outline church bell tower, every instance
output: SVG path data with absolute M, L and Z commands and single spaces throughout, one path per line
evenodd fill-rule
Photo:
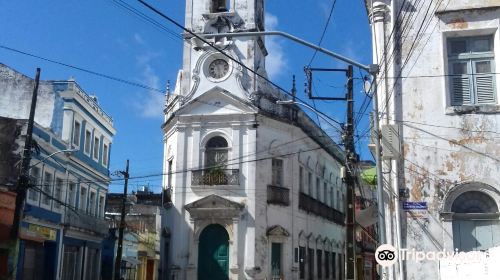
M 242 67 L 239 63 L 244 65 L 263 76 L 267 76 L 265 69 L 265 57 L 267 53 L 263 37 L 233 37 L 229 36 L 216 38 L 206 36 L 211 34 L 264 31 L 264 5 L 263 0 L 198 0 L 194 1 L 186 1 L 186 8 L 185 27 L 206 40 L 208 44 L 186 32 L 183 53 L 183 66 L 180 78 L 180 93 L 186 102 L 216 87 L 220 88 L 240 98 L 247 99 L 257 90 L 259 82 L 254 73 Z M 220 52 L 220 50 L 234 59 L 230 59 Z

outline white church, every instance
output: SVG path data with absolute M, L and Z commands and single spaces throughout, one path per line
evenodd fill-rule
M 342 178 L 343 151 L 314 121 L 295 105 L 277 105 L 276 101 L 291 98 L 273 87 L 260 76 L 266 77 L 265 59 L 268 54 L 264 37 L 228 37 L 208 39 L 209 45 L 186 32 L 183 54 L 183 65 L 178 75 L 174 92 L 167 97 L 164 125 L 164 185 L 171 201 L 162 219 L 161 266 L 161 279 L 190 280 L 257 279 L 343 279 L 344 265 L 344 199 L 345 188 Z M 198 0 L 186 2 L 185 28 L 197 34 L 232 33 L 264 30 L 264 0 Z M 241 63 L 228 59 L 225 54 Z

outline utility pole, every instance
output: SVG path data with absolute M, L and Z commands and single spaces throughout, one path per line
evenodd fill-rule
M 129 161 L 127 158 L 126 164 L 126 168 L 125 172 L 119 171 L 125 178 L 124 185 L 124 191 L 122 201 L 121 212 L 121 216 L 119 228 L 118 246 L 117 250 L 117 254 L 115 262 L 115 280 L 120 280 L 121 272 L 121 264 L 123 248 L 123 238 L 125 226 L 125 220 L 126 212 L 125 214 L 126 209 L 125 209 L 127 197 L 128 188 L 129 170 Z
M 343 128 L 343 139 L 345 150 L 345 162 L 346 174 L 345 181 L 347 188 L 345 208 L 346 217 L 345 221 L 346 227 L 346 236 L 345 259 L 346 269 L 344 279 L 351 280 L 356 279 L 356 263 L 355 214 L 355 189 L 356 167 L 358 158 L 355 152 L 354 137 L 354 108 L 353 85 L 353 66 L 349 65 L 347 69 L 310 68 L 306 67 L 304 70 L 307 78 L 307 87 L 306 91 L 308 95 L 309 99 L 328 100 L 346 101 L 347 105 L 347 121 Z M 312 80 L 313 71 L 341 72 L 345 72 L 347 77 L 347 92 L 344 97 L 318 97 L 312 95 Z
M 33 91 L 30 112 L 28 121 L 27 132 L 20 173 L 17 183 L 16 191 L 17 193 L 13 223 L 10 234 L 12 240 L 16 242 L 15 246 L 17 250 L 20 224 L 24 210 L 24 205 L 27 191 L 29 184 L 29 173 L 31 157 L 32 143 L 32 138 L 34 123 L 34 119 L 36 107 L 38 90 L 41 70 L 37 67 L 36 72 L 35 83 Z
M 347 122 L 345 126 L 344 135 L 345 154 L 346 176 L 347 193 L 346 210 L 346 279 L 350 280 L 354 280 L 356 276 L 356 264 L 355 213 L 355 178 L 356 174 L 355 169 L 357 162 L 357 156 L 355 152 L 354 137 L 354 116 L 353 107 L 354 103 L 353 96 L 353 66 L 349 64 L 347 74 L 348 79 L 347 88 Z

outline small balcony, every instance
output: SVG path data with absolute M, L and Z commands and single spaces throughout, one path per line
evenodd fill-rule
M 340 225 L 344 225 L 344 214 L 333 208 L 307 195 L 303 193 L 299 193 L 299 209 L 303 210 L 307 212 L 324 218 Z
M 288 206 L 290 202 L 289 195 L 289 189 L 282 187 L 278 186 L 268 185 L 267 188 L 267 203 L 272 204 L 276 204 L 286 206 Z
M 206 185 L 210 186 L 215 185 L 239 185 L 239 169 L 221 169 L 216 168 L 212 169 L 204 169 L 196 170 L 192 171 L 191 186 L 199 186 Z
M 84 212 L 77 210 L 77 212 L 67 209 L 65 216 L 65 224 L 70 227 L 78 228 L 83 229 L 105 235 L 108 233 L 108 224 L 103 218 L 90 215 Z

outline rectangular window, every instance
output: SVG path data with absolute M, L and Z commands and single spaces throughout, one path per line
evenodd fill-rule
M 86 154 L 90 154 L 91 146 L 91 132 L 88 130 L 86 130 L 85 133 L 85 142 L 84 151 Z
M 496 104 L 495 83 L 495 64 L 493 42 L 493 36 L 479 36 L 475 37 L 449 38 L 447 42 L 449 72 L 450 76 L 449 81 L 451 97 L 451 106 L 469 105 L 492 104 Z
M 316 251 L 317 259 L 317 275 L 318 279 L 321 279 L 322 277 L 322 250 L 317 249 Z
M 319 201 L 321 201 L 321 192 L 320 179 L 318 176 L 316 179 L 316 199 Z
M 344 278 L 342 277 L 343 275 L 343 255 L 339 253 L 338 256 L 337 261 L 338 259 L 338 267 L 339 279 Z
M 299 169 L 299 188 L 300 192 L 304 193 L 304 171 L 302 166 L 300 166 Z
M 339 189 L 338 191 L 337 189 L 337 198 L 336 209 L 342 212 L 341 209 L 340 193 Z
M 46 205 L 50 205 L 52 193 L 52 180 L 53 182 L 52 174 L 48 172 L 45 172 L 44 178 L 43 189 L 44 194 L 43 195 L 42 203 Z
M 334 204 L 334 192 L 333 187 L 330 187 L 330 207 L 334 208 L 335 207 Z
M 108 165 L 108 160 L 109 154 L 108 156 L 109 151 L 108 150 L 108 146 L 107 144 L 103 144 L 103 151 L 102 153 L 103 157 L 102 161 L 103 165 L 107 167 Z
M 281 243 L 272 243 L 271 252 L 271 275 L 272 275 L 271 279 L 274 280 L 278 280 L 283 279 L 282 276 L 282 266 L 281 261 L 282 255 L 281 257 L 282 252 L 282 248 Z
M 77 185 L 73 182 L 69 182 L 68 189 L 68 197 L 67 199 L 68 203 L 71 207 L 75 207 L 76 206 L 75 204 L 76 186 Z
M 79 209 L 85 212 L 87 208 L 87 189 L 82 187 L 81 187 L 80 191 L 79 204 Z
M 98 216 L 100 217 L 104 217 L 104 196 L 100 196 L 99 199 L 99 211 Z
M 314 268 L 315 270 L 314 263 L 314 249 L 310 249 L 312 248 L 308 249 L 308 269 L 309 279 L 315 279 L 314 276 Z
M 76 121 L 75 121 L 73 129 L 73 144 L 77 146 L 80 146 L 80 140 L 81 130 L 81 126 L 80 122 Z
M 283 186 L 283 161 L 280 159 L 274 159 L 273 157 L 272 162 L 272 180 L 271 184 L 274 186 Z
M 323 185 L 323 201 L 326 205 L 327 204 L 328 198 L 328 190 L 326 181 Z
M 88 213 L 91 215 L 93 215 L 95 214 L 96 198 L 96 193 L 94 192 L 90 192 L 89 207 Z
M 98 137 L 96 137 L 98 136 L 94 137 L 93 156 L 95 160 L 98 160 L 99 156 L 99 142 L 100 142 Z
M 308 195 L 312 197 L 313 195 L 313 184 L 312 173 L 310 172 L 308 172 Z
M 61 208 L 62 197 L 63 181 L 61 178 L 56 178 L 54 192 L 55 201 L 54 204 L 54 208 L 59 209 Z
M 37 202 L 39 197 L 39 192 L 34 188 L 40 188 L 39 183 L 40 185 L 40 168 L 36 167 L 32 167 L 30 171 L 30 185 L 35 187 L 28 190 L 28 198 L 33 201 Z
M 330 269 L 329 269 L 331 264 L 330 263 L 330 253 L 327 251 L 325 251 L 324 254 L 325 258 L 324 261 L 324 265 L 325 279 L 329 279 L 330 277 Z
M 332 258 L 331 262 L 332 268 L 332 275 L 334 279 L 338 279 L 336 273 L 337 269 L 336 271 L 336 253 L 334 252 L 332 252 Z
M 306 248 L 304 247 L 299 247 L 299 271 L 300 279 L 304 279 L 305 277 L 305 270 L 306 252 Z

